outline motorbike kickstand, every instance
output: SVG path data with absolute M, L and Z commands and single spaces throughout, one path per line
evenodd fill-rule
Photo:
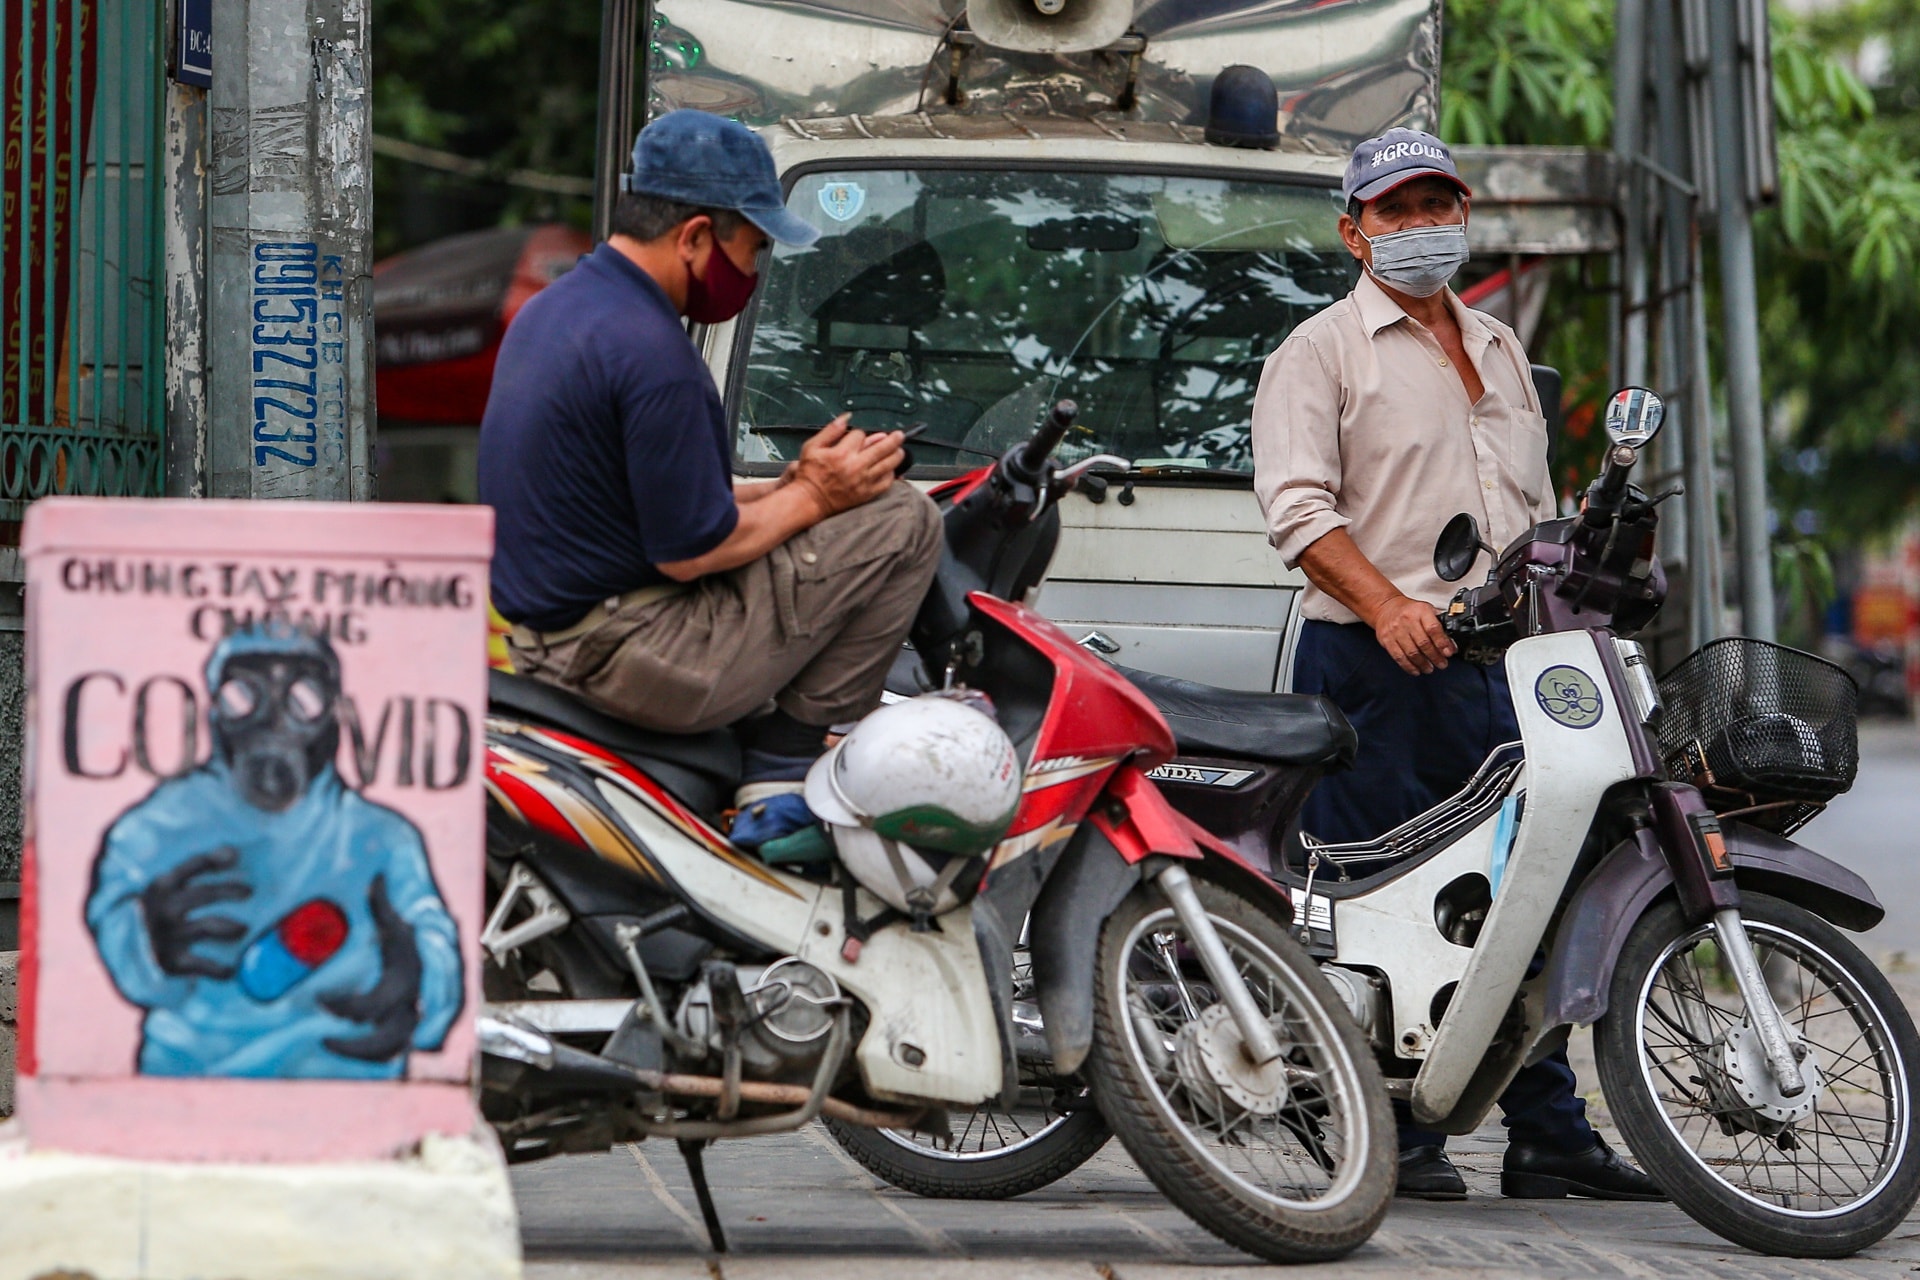
M 679 1139 L 677 1144 L 686 1166 L 712 1247 L 717 1254 L 725 1254 L 728 1249 L 723 1231 L 712 1196 L 704 1168 L 704 1149 L 708 1142 L 700 1139 Z

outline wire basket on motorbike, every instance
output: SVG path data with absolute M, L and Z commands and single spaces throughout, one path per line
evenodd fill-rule
M 1668 671 L 1658 682 L 1663 713 L 1658 729 L 1661 751 L 1671 777 L 1696 785 L 1716 812 L 1783 835 L 1797 829 L 1852 785 L 1858 764 L 1857 686 L 1841 667 L 1800 650 L 1750 638 L 1729 637 L 1709 642 Z

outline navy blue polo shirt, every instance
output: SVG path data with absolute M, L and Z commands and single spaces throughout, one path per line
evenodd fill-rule
M 722 543 L 738 524 L 724 411 L 713 381 L 668 297 L 648 275 L 606 243 L 521 308 L 502 341 L 479 438 L 479 499 L 497 512 L 491 593 L 494 605 L 506 619 L 540 630 L 557 630 L 578 621 L 591 606 L 611 596 L 668 580 L 653 566 L 698 557 Z

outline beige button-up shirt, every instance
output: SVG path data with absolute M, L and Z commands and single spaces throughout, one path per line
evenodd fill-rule
M 1444 293 L 1485 390 L 1478 402 L 1470 402 L 1461 377 L 1431 331 L 1411 317 L 1366 274 L 1351 293 L 1298 326 L 1265 364 L 1252 415 L 1255 488 L 1273 544 L 1291 568 L 1314 541 L 1344 526 L 1362 553 L 1406 596 L 1443 607 L 1457 589 L 1434 574 L 1433 546 L 1446 521 L 1462 510 L 1476 515 L 1485 539 L 1499 549 L 1531 525 L 1556 513 L 1547 465 L 1545 424 L 1522 345 L 1511 328 Z M 1305 618 L 1345 623 L 1359 621 L 1353 613 L 1311 584 L 1300 602 Z

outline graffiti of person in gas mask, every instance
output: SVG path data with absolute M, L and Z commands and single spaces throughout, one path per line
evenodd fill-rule
M 109 826 L 95 868 L 85 916 L 113 982 L 127 1000 L 145 1011 L 137 1067 L 145 1075 L 391 1079 L 404 1077 L 410 1051 L 438 1049 L 464 998 L 457 932 L 433 879 L 421 834 L 405 816 L 346 787 L 338 770 L 340 663 L 326 639 L 273 620 L 238 628 L 217 644 L 206 666 L 212 751 L 208 762 L 161 783 Z

